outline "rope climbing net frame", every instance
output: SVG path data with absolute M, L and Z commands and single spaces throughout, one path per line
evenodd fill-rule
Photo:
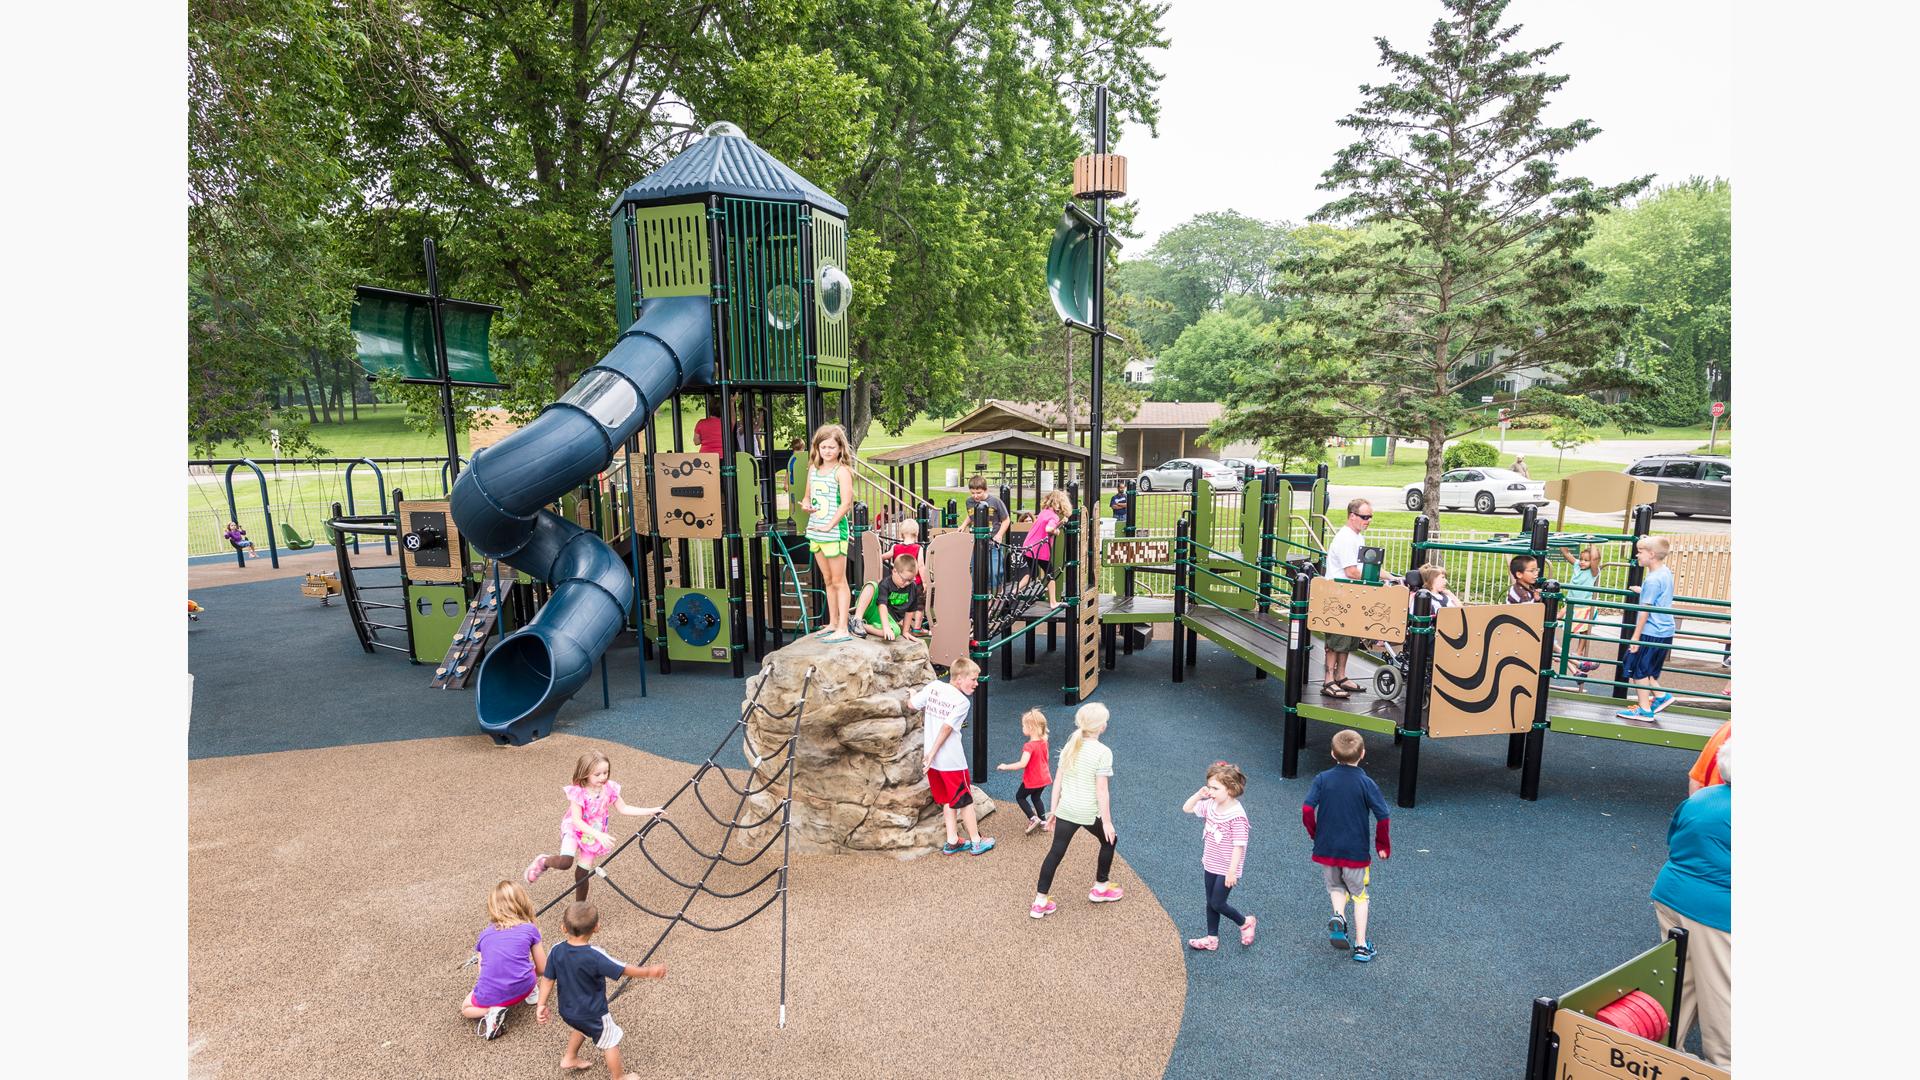
M 758 702 L 771 677 L 764 676 L 735 724 L 692 775 L 662 804 L 663 813 L 646 821 L 594 867 L 591 874 L 641 913 L 666 923 L 638 963 L 644 966 L 659 950 L 675 927 L 683 924 L 712 934 L 731 930 L 760 915 L 778 900 L 780 915 L 779 994 L 778 1026 L 784 1029 L 787 1007 L 788 927 L 791 815 L 795 753 L 814 672 L 810 666 L 804 674 L 799 700 L 787 710 L 776 714 Z M 606 867 L 630 847 L 639 852 L 652 869 L 674 886 L 687 892 L 677 911 L 660 911 L 636 898 L 607 875 Z M 697 879 L 688 881 L 664 867 L 647 845 L 653 831 L 662 824 L 707 865 Z M 701 810 L 724 831 L 717 849 L 706 851 L 664 813 L 690 791 Z M 719 900 L 736 900 L 756 893 L 771 882 L 773 886 L 764 899 L 741 917 L 715 926 L 694 920 L 687 912 L 702 893 Z M 771 720 L 793 719 L 792 731 L 778 751 L 765 757 L 758 756 L 746 735 L 748 718 L 757 713 Z M 780 863 L 743 888 L 727 892 L 709 883 L 720 864 L 741 868 L 755 866 L 779 842 Z M 745 859 L 732 858 L 725 852 L 737 832 L 755 830 L 777 819 L 780 825 L 754 853 Z M 712 772 L 738 797 L 732 815 L 724 817 L 714 811 L 700 788 L 700 781 Z M 738 786 L 716 759 L 738 738 L 751 766 L 746 780 Z M 740 820 L 748 799 L 777 787 L 782 793 L 777 806 L 756 821 Z M 571 885 L 536 911 L 536 921 L 573 894 L 575 886 Z M 610 1005 L 629 989 L 632 979 L 625 979 L 609 998 Z

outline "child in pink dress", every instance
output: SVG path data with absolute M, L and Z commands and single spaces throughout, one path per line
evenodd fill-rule
M 615 842 L 609 831 L 610 813 L 616 809 L 621 815 L 650 817 L 664 814 L 664 807 L 635 807 L 623 802 L 620 784 L 610 779 L 610 762 L 603 754 L 591 751 L 579 757 L 571 784 L 563 789 L 570 803 L 569 811 L 561 823 L 561 855 L 540 854 L 530 863 L 525 872 L 525 880 L 531 885 L 548 869 L 574 869 L 576 901 L 585 901 L 588 893 L 588 878 L 595 870 L 595 864 L 613 850 Z

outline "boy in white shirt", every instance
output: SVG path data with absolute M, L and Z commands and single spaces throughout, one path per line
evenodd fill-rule
M 924 758 L 930 790 L 935 801 L 942 807 L 947 840 L 942 854 L 954 854 L 964 851 L 977 856 L 995 847 L 995 840 L 980 838 L 968 767 L 960 734 L 970 711 L 970 697 L 979 683 L 979 667 L 971 658 L 960 657 L 951 665 L 948 683 L 933 681 L 913 691 L 907 700 L 910 707 L 924 711 Z M 955 818 L 964 822 L 970 842 L 960 843 Z

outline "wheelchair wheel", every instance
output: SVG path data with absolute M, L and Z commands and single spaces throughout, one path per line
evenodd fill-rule
M 1392 700 L 1398 697 L 1402 688 L 1402 680 L 1398 671 L 1393 666 L 1383 666 L 1376 671 L 1373 681 L 1375 692 L 1381 699 Z

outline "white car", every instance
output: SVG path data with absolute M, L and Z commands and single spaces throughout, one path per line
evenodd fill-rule
M 1192 489 L 1193 466 L 1199 466 L 1202 474 L 1216 490 L 1239 491 L 1242 482 L 1239 474 L 1218 460 L 1203 458 L 1182 458 L 1171 460 L 1141 473 L 1137 482 L 1138 490 L 1145 492 L 1163 491 L 1188 491 Z
M 1505 510 L 1517 511 L 1525 505 L 1545 506 L 1544 482 L 1531 480 L 1505 468 L 1475 467 L 1450 470 L 1441 476 L 1439 486 L 1439 501 L 1441 509 L 1469 508 L 1484 514 Z M 1405 507 L 1416 512 L 1424 509 L 1423 481 L 1404 486 Z
M 1274 467 L 1268 462 L 1259 459 L 1230 457 L 1221 459 L 1223 464 L 1238 473 L 1244 475 L 1247 468 L 1251 467 L 1256 478 L 1262 475 L 1270 468 Z

